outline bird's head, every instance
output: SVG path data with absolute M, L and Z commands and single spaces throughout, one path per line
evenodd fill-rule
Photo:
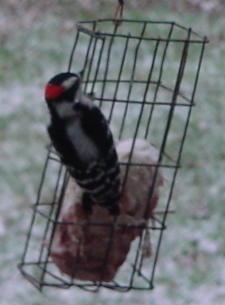
M 77 74 L 68 72 L 58 74 L 52 78 L 50 79 L 45 88 L 45 98 L 48 103 L 60 101 L 74 102 L 75 99 L 77 95 L 80 90 L 80 87 L 82 75 L 82 70 L 81 72 Z

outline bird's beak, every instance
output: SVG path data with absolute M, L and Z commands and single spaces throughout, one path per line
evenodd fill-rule
M 78 74 L 78 75 L 80 78 L 81 80 L 83 78 L 85 70 L 84 72 L 84 69 L 82 69 Z

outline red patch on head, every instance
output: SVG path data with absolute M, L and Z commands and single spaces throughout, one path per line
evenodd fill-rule
M 58 98 L 63 91 L 64 91 L 64 87 L 59 85 L 49 84 L 47 84 L 45 88 L 45 98 L 48 99 L 53 99 Z

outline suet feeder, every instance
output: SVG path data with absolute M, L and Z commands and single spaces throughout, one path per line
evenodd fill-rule
M 191 29 L 173 22 L 122 20 L 120 26 L 111 19 L 77 22 L 75 39 L 68 65 L 68 71 L 76 72 L 83 70 L 83 90 L 87 93 L 94 92 L 96 103 L 108 119 L 115 141 L 119 143 L 130 138 L 130 148 L 127 160 L 119 162 L 125 173 L 123 177 L 123 187 L 129 177 L 129 171 L 136 166 L 151 169 L 152 176 L 148 186 L 148 195 L 143 207 L 143 222 L 129 223 L 122 223 L 115 220 L 105 223 L 104 219 L 101 223 L 67 221 L 62 215 L 66 198 L 69 176 L 54 150 L 49 145 L 36 201 L 33 207 L 32 217 L 22 258 L 19 268 L 24 276 L 40 290 L 45 287 L 69 288 L 73 286 L 90 291 L 97 291 L 102 287 L 124 292 L 131 290 L 147 290 L 153 288 L 157 262 L 163 233 L 165 229 L 177 172 L 181 165 L 181 156 L 192 109 L 195 104 L 195 95 L 204 51 L 207 38 L 199 35 Z M 97 266 L 99 274 L 96 278 L 82 278 L 79 272 L 89 272 L 84 268 L 90 268 L 88 260 L 87 265 L 71 260 L 71 273 L 65 272 L 57 264 L 52 254 L 59 231 L 62 227 L 67 231 L 71 228 L 80 227 L 91 232 L 97 227 L 102 232 L 108 232 L 107 243 L 104 254 Z M 111 278 L 104 275 L 104 271 L 111 265 L 113 247 L 122 247 L 114 241 L 118 226 L 125 231 L 134 232 L 130 241 L 126 246 L 125 254 Z M 153 144 L 158 150 L 155 162 L 145 159 L 138 163 L 131 157 L 135 150 L 135 145 L 140 139 Z M 152 202 L 160 174 L 166 181 L 157 195 L 157 206 L 148 214 L 149 202 Z M 131 191 L 137 195 L 141 190 L 141 179 Z M 93 252 L 97 251 L 98 244 L 92 247 Z M 86 249 L 79 249 L 80 253 Z

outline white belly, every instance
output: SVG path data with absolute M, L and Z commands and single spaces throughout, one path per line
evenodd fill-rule
M 72 122 L 69 123 L 67 131 L 70 138 L 77 152 L 80 159 L 85 161 L 88 162 L 95 160 L 98 158 L 98 150 L 94 142 L 86 135 L 81 127 L 80 119 L 78 118 Z

